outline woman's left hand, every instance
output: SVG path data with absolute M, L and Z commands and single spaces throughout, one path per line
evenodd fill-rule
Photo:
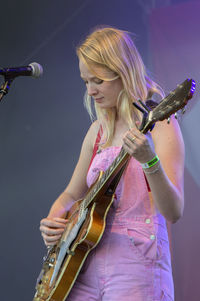
M 155 153 L 154 144 L 150 133 L 144 134 L 140 132 L 137 128 L 133 128 L 126 132 L 126 133 L 123 138 L 123 143 L 124 141 L 123 147 L 126 151 L 138 161 L 141 163 L 145 163 L 151 160 L 156 155 Z

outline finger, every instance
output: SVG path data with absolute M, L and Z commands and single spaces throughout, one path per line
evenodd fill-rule
M 152 136 L 150 132 L 148 130 L 148 132 L 144 134 L 139 131 L 138 129 L 132 128 L 131 128 L 129 132 L 136 137 L 141 140 L 143 140 L 147 138 L 152 139 Z
M 127 139 L 127 142 L 125 139 L 123 146 L 123 147 L 127 153 L 129 153 L 132 157 L 135 153 L 136 151 L 136 146 L 132 145 L 134 144 L 132 143 Z
M 66 224 L 68 221 L 68 219 L 58 217 L 54 217 L 53 220 L 60 223 Z
M 127 132 L 127 133 L 125 137 L 127 137 L 130 141 L 139 145 L 148 145 L 149 143 L 152 139 L 151 134 L 149 133 L 145 134 L 145 135 L 141 133 L 140 132 L 137 136 L 137 134 L 133 134 L 133 133 L 133 132 L 131 131 Z
M 57 242 L 61 237 L 61 235 L 59 235 L 49 236 L 44 233 L 43 232 L 42 236 L 46 243 L 47 241 L 48 243 L 51 242 Z
M 40 230 L 41 232 L 46 234 L 47 235 L 59 235 L 63 233 L 64 231 L 64 229 L 62 228 L 54 229 L 56 228 L 49 228 L 44 226 L 40 226 Z
M 128 134 L 127 135 L 123 137 L 123 140 L 125 144 L 129 147 L 132 147 L 138 143 L 137 139 L 138 138 L 132 135 Z
M 138 138 L 139 138 L 143 135 L 138 129 L 134 127 L 135 128 L 132 128 L 127 132 L 134 136 Z
M 131 129 L 124 134 L 123 138 L 127 138 L 128 139 L 132 142 L 134 142 L 137 138 L 138 142 L 143 136 L 143 134 L 141 134 L 138 130 L 132 129 Z
M 132 143 L 134 143 L 137 138 L 137 137 L 133 135 L 127 134 L 126 138 Z
M 56 239 L 52 239 L 51 237 L 51 239 L 48 237 L 43 237 L 43 240 L 46 246 L 52 246 L 58 243 L 58 242 L 60 238 L 59 235 Z
M 57 228 L 65 228 L 66 224 L 66 223 L 59 222 L 51 219 L 45 218 L 47 219 L 42 219 L 40 223 L 40 225 L 43 225 L 48 227 Z

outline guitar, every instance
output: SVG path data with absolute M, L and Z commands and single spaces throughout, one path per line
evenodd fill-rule
M 90 251 L 96 247 L 102 236 L 106 225 L 106 220 L 107 214 L 113 202 L 115 190 L 123 172 L 130 159 L 130 155 L 122 148 L 119 154 L 110 166 L 105 172 L 100 172 L 99 177 L 89 190 L 84 199 L 76 202 L 71 208 L 67 216 L 68 222 L 62 236 L 57 244 L 49 249 L 44 260 L 43 266 L 37 281 L 36 288 L 36 292 L 33 301 L 64 301 L 67 297 Z M 143 124 L 143 128 L 139 130 L 145 134 L 156 121 L 160 121 L 166 119 L 179 110 L 184 108 L 190 98 L 192 98 L 195 88 L 195 82 L 191 79 L 187 79 L 159 103 L 154 109 L 149 111 L 146 115 Z

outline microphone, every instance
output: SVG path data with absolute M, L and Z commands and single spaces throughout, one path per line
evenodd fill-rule
M 36 78 L 40 77 L 43 73 L 43 69 L 41 65 L 35 62 L 34 62 L 26 66 L 18 67 L 4 68 L 0 68 L 0 75 L 4 75 L 6 79 L 13 79 L 18 76 L 31 76 L 35 78 Z

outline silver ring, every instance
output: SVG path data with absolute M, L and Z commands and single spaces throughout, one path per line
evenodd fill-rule
M 129 140 L 133 143 L 135 142 L 133 141 L 137 138 L 136 137 L 132 138 L 133 137 L 129 137 Z

